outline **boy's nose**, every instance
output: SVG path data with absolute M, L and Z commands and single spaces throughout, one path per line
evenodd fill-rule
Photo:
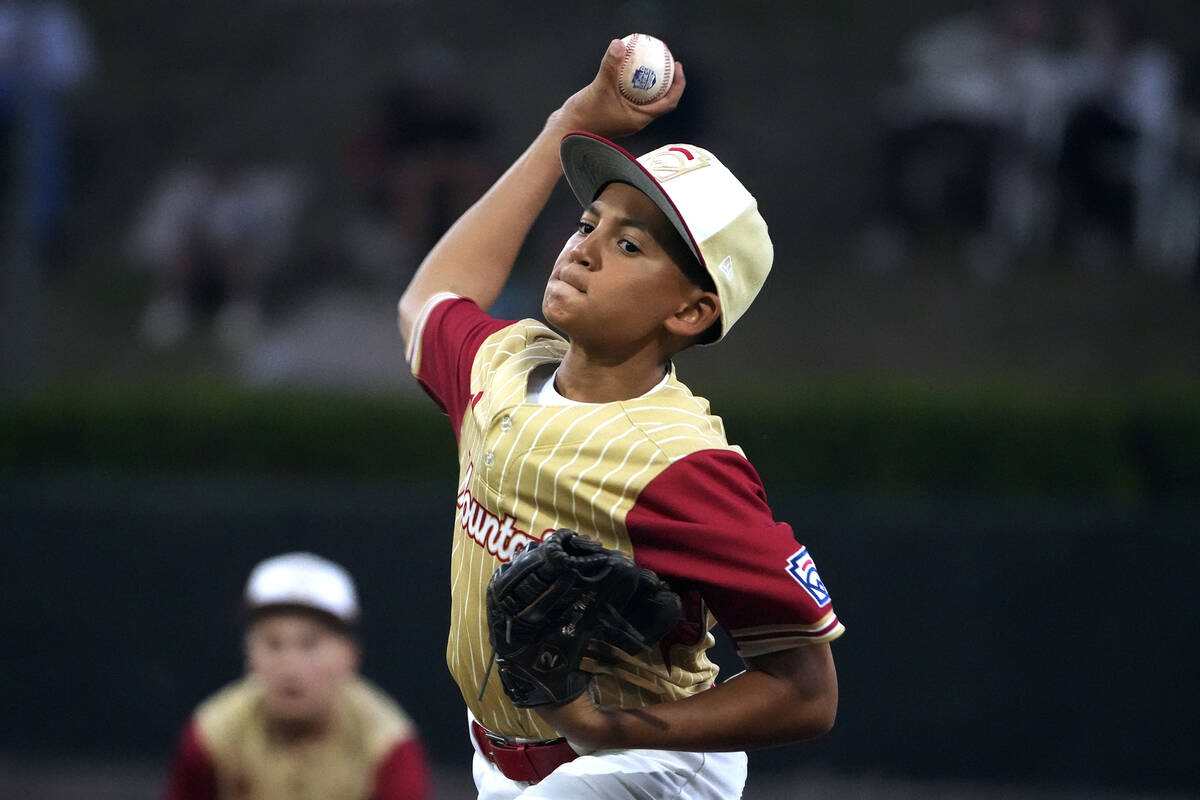
M 572 261 L 586 267 L 590 270 L 594 269 L 599 263 L 592 252 L 594 245 L 591 238 L 586 238 L 581 240 L 572 248 L 571 255 Z

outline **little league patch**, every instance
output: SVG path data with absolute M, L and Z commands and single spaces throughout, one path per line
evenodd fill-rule
M 819 575 L 812 557 L 809 555 L 806 547 L 803 547 L 788 559 L 787 571 L 812 597 L 819 607 L 823 607 L 829 604 L 831 600 L 830 595 Z

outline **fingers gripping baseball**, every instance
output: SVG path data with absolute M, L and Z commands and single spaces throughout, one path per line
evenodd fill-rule
M 658 117 L 670 112 L 678 105 L 686 86 L 686 79 L 681 63 L 675 60 L 670 87 L 662 97 L 647 103 L 638 104 L 623 95 L 620 88 L 620 73 L 626 54 L 626 45 L 619 39 L 613 39 L 603 57 L 598 71 L 592 83 L 572 96 L 564 105 L 563 110 L 570 120 L 569 127 L 586 130 L 611 138 L 615 138 L 636 133 Z
M 567 529 L 559 529 L 540 543 L 531 545 L 494 573 L 486 593 L 489 631 L 503 688 L 515 705 L 529 707 L 562 703 L 578 697 L 588 686 L 592 677 L 580 667 L 585 655 L 602 657 L 594 646 L 615 647 L 635 655 L 667 633 L 679 620 L 679 599 L 653 572 L 637 567 L 630 558 Z

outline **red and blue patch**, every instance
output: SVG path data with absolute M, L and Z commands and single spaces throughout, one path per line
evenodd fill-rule
M 803 547 L 788 559 L 787 571 L 810 595 L 819 608 L 829 605 L 831 601 L 830 595 L 819 575 L 814 562 L 806 547 Z

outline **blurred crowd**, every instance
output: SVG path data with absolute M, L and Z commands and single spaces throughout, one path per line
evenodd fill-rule
M 467 96 L 468 77 L 462 56 L 451 47 L 431 41 L 412 45 L 399 59 L 394 77 L 373 88 L 361 107 L 352 133 L 343 143 L 343 167 L 337 181 L 338 209 L 319 255 L 322 265 L 307 273 L 309 286 L 298 287 L 303 298 L 281 315 L 277 298 L 298 288 L 281 284 L 306 271 L 297 265 L 307 206 L 316 201 L 302 166 L 249 160 L 236 147 L 166 165 L 132 217 L 127 244 L 128 261 L 146 274 L 149 292 L 137 329 L 144 347 L 166 353 L 200 337 L 237 356 L 243 378 L 253 383 L 339 381 L 339 373 L 355 373 L 354 381 L 397 365 L 367 343 L 364 294 L 386 297 L 387 314 L 426 254 L 444 232 L 500 175 L 491 117 Z M 555 199 L 526 242 L 527 261 L 539 267 L 550 264 L 576 221 L 576 202 L 565 193 Z M 520 270 L 493 309 L 500 315 L 528 315 L 540 302 L 543 276 L 534 268 L 528 280 Z M 680 141 L 694 139 L 704 105 L 701 79 L 690 82 L 688 107 L 657 125 L 654 135 Z M 651 147 L 643 134 L 626 142 L 637 151 Z M 373 330 L 395 331 L 392 322 Z M 385 347 L 398 354 L 393 340 Z
M 1087 0 L 1069 6 L 1034 0 L 985 0 L 911 33 L 902 49 L 897 80 L 877 98 L 877 174 L 856 259 L 866 271 L 902 275 L 930 244 L 949 242 L 969 275 L 982 284 L 997 283 L 1023 264 L 1065 263 L 1084 273 L 1136 268 L 1200 282 L 1200 64 L 1193 53 L 1176 53 L 1130 4 Z M 139 189 L 140 203 L 126 211 L 122 260 L 142 274 L 146 300 L 128 327 L 149 352 L 168 353 L 193 341 L 212 342 L 238 358 L 243 377 L 264 382 L 286 378 L 325 349 L 324 376 L 361 356 L 363 371 L 380 362 L 380 352 L 361 347 L 365 323 L 359 296 L 336 293 L 347 286 L 394 298 L 440 233 L 499 175 L 491 116 L 471 96 L 463 55 L 436 41 L 410 43 L 397 58 L 392 79 L 381 81 L 359 106 L 357 123 L 341 143 L 341 172 L 334 183 L 315 180 L 311 164 L 274 162 L 246 142 L 209 142 L 198 132 L 176 162 L 156 164 L 157 176 Z M 0 0 L 0 176 L 8 254 L 19 239 L 44 271 L 60 259 L 74 203 L 68 107 L 95 71 L 92 36 L 79 10 L 65 0 Z M 654 130 L 657 140 L 703 137 L 704 75 L 701 52 L 689 61 L 689 101 Z M 564 228 L 549 225 L 533 230 L 530 262 L 543 263 L 557 251 Z M 541 288 L 516 275 L 514 311 L 527 312 Z M 318 203 L 338 210 L 311 224 Z
M 1132 4 L 1085 2 L 1068 14 L 1037 0 L 1006 0 L 936 22 L 912 36 L 902 51 L 902 82 L 885 93 L 881 103 L 880 202 L 865 239 L 864 266 L 882 272 L 901 270 L 920 241 L 949 233 L 961 246 L 962 260 L 973 276 L 984 283 L 1001 279 L 1025 258 L 1059 255 L 1081 270 L 1108 270 L 1127 265 L 1185 275 L 1195 274 L 1200 213 L 1200 126 L 1193 82 L 1184 59 L 1156 38 Z
M 345 353 L 360 333 L 352 322 L 354 300 L 332 301 L 328 292 L 303 314 L 292 314 L 290 335 L 270 337 L 267 322 L 271 294 L 280 288 L 280 277 L 301 275 L 295 251 L 311 192 L 302 166 L 253 161 L 234 149 L 167 166 L 132 219 L 129 258 L 147 273 L 152 292 L 139 324 L 142 341 L 155 350 L 170 350 L 198 333 L 210 335 L 227 350 L 241 355 L 252 380 L 271 381 L 287 377 L 298 359 L 312 357 L 313 344 L 299 328 L 342 329 L 342 340 L 333 344 Z M 343 167 L 336 190 L 341 205 L 320 257 L 326 262 L 307 278 L 318 288 L 358 286 L 397 297 L 426 251 L 497 175 L 488 151 L 491 132 L 485 115 L 463 95 L 463 66 L 457 52 L 429 42 L 411 47 L 398 66 L 395 78 L 373 89 L 344 148 Z
M 93 56 L 89 32 L 82 17 L 71 3 L 51 1 L 34 3 L 17 0 L 0 0 L 0 202 L 4 202 L 4 221 L 24 229 L 34 245 L 46 258 L 56 257 L 68 213 L 70 184 L 69 134 L 66 109 L 72 94 L 89 77 Z

